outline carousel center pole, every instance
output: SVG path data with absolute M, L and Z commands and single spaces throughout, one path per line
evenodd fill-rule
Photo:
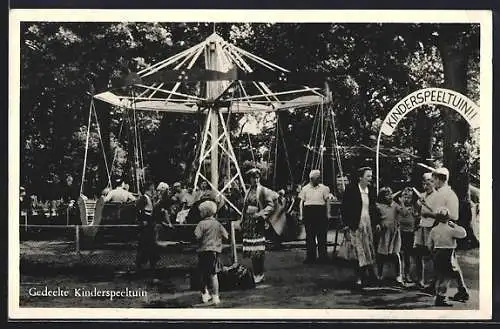
M 211 138 L 211 175 L 210 179 L 214 192 L 217 192 L 219 188 L 219 156 L 218 152 L 219 144 L 219 109 L 216 104 L 213 104 L 209 110 L 209 114 Z M 219 44 L 218 46 L 214 41 L 208 43 L 206 50 L 206 69 L 209 70 L 220 71 L 221 69 L 220 60 L 217 53 Z M 224 91 L 224 87 L 221 81 L 207 81 L 207 98 L 209 102 L 214 100 Z M 234 222 L 230 221 L 230 226 L 231 248 L 233 260 L 233 264 L 238 264 L 238 259 L 236 246 Z M 228 144 L 231 144 L 228 139 Z
M 213 188 L 217 189 L 219 185 L 218 150 L 219 128 L 218 108 L 216 106 L 212 106 L 209 111 L 211 138 L 211 175 L 210 180 Z M 217 44 L 213 41 L 208 43 L 206 57 L 206 70 L 218 70 L 218 63 L 216 49 L 217 51 Z M 209 101 L 215 99 L 219 96 L 220 82 L 218 81 L 208 81 L 206 90 L 207 94 L 206 97 Z

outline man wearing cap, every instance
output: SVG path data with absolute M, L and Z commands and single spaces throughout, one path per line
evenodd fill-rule
M 317 252 L 318 251 L 320 262 L 326 262 L 327 258 L 327 248 L 326 244 L 327 240 L 328 223 L 326 206 L 330 195 L 330 189 L 326 186 L 320 183 L 321 172 L 318 170 L 312 170 L 309 176 L 310 182 L 302 188 L 299 194 L 300 202 L 299 209 L 300 213 L 300 217 L 303 221 L 306 232 L 306 245 L 307 251 L 304 263 L 308 264 L 316 262 Z
M 449 172 L 447 168 L 442 167 L 434 170 L 432 174 L 434 182 L 436 193 L 433 207 L 422 207 L 422 216 L 425 217 L 436 218 L 436 210 L 445 207 L 449 212 L 448 214 L 451 221 L 456 222 L 459 217 L 459 201 L 457 196 L 448 184 Z M 469 295 L 467 289 L 460 266 L 456 258 L 453 260 L 454 270 L 457 276 L 458 286 L 458 291 L 453 298 L 453 300 L 464 302 L 469 299 Z
M 104 202 L 112 202 L 123 203 L 135 201 L 136 199 L 131 192 L 129 192 L 126 188 L 127 185 L 125 181 L 118 179 L 117 181 L 116 179 L 117 186 L 106 195 L 104 199 Z

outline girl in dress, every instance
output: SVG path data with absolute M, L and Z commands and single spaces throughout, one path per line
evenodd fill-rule
M 419 215 L 414 199 L 413 191 L 410 187 L 406 187 L 402 192 L 401 196 L 398 201 L 397 212 L 397 219 L 400 225 L 401 237 L 401 250 L 404 267 L 404 281 L 410 283 L 413 281 L 410 276 L 411 258 L 414 253 L 414 237 L 417 226 L 417 222 Z
M 388 187 L 382 187 L 378 195 L 377 206 L 380 212 L 381 219 L 380 226 L 381 227 L 379 237 L 377 249 L 377 253 L 379 257 L 378 266 L 379 281 L 383 279 L 383 270 L 385 263 L 389 260 L 389 256 L 395 256 L 397 264 L 397 274 L 396 281 L 401 284 L 403 284 L 401 259 L 400 255 L 401 245 L 401 236 L 399 224 L 396 217 L 397 207 L 398 207 L 392 199 L 392 190 Z

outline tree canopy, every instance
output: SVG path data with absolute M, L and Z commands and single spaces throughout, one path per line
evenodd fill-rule
M 374 156 L 373 152 L 349 147 L 373 147 L 381 121 L 394 104 L 411 92 L 424 87 L 448 87 L 463 93 L 478 104 L 479 100 L 479 26 L 467 24 L 275 24 L 226 23 L 215 26 L 216 31 L 224 38 L 242 48 L 292 71 L 308 70 L 328 73 L 330 79 L 339 145 L 346 146 L 341 153 L 347 170 Z M 45 188 L 71 174 L 77 181 L 81 177 L 91 95 L 96 91 L 105 91 L 127 70 L 138 70 L 201 42 L 213 32 L 213 23 L 64 23 L 30 22 L 21 25 L 21 183 L 30 190 L 41 195 L 52 190 Z M 411 114 L 400 124 L 394 136 L 384 139 L 384 147 L 395 147 L 424 160 L 431 158 L 446 164 L 458 175 L 478 175 L 479 163 L 478 132 L 469 132 L 462 119 L 443 109 L 428 106 Z M 172 181 L 187 177 L 195 157 L 204 116 L 149 113 L 140 113 L 138 120 L 145 163 L 149 174 L 157 180 Z M 257 156 L 270 167 L 290 165 L 291 174 L 297 182 L 302 173 L 306 150 L 304 146 L 310 138 L 315 108 L 307 111 L 282 112 L 279 116 L 289 162 L 285 162 L 285 148 L 280 144 L 273 156 L 273 149 L 276 145 L 276 128 L 273 117 L 258 115 L 258 120 L 272 120 L 258 135 L 241 134 L 241 117 L 230 118 L 234 146 L 241 164 L 247 163 Z M 123 113 L 105 104 L 96 104 L 104 144 L 99 141 L 95 120 L 91 130 L 86 188 L 98 190 L 106 185 L 102 145 L 109 164 L 114 161 L 117 176 L 127 169 L 129 160 L 126 127 L 122 127 Z M 290 176 L 288 170 L 279 170 L 274 176 L 279 186 L 285 184 Z M 383 177 L 394 176 L 394 160 L 385 159 Z M 410 167 L 401 165 L 404 170 L 396 175 L 411 177 Z M 323 81 L 311 81 L 311 85 L 323 88 Z

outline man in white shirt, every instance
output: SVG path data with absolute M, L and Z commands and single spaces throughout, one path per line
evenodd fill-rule
M 112 190 L 105 196 L 104 201 L 105 203 L 110 202 L 124 203 L 129 202 L 135 201 L 136 199 L 132 193 L 128 191 L 126 187 L 127 185 L 125 181 L 117 180 L 118 186 L 114 189 Z
M 435 219 L 437 214 L 436 210 L 440 208 L 445 208 L 449 211 L 448 215 L 450 220 L 454 222 L 458 222 L 459 212 L 459 201 L 457 196 L 448 184 L 449 172 L 447 168 L 442 167 L 434 170 L 432 174 L 436 191 L 434 197 L 432 210 L 423 208 L 422 212 L 422 216 L 433 218 Z M 457 261 L 454 261 L 454 270 L 456 273 L 458 284 L 458 291 L 454 296 L 452 300 L 464 302 L 468 300 L 469 296 L 463 276 L 462 271 Z
M 319 254 L 319 261 L 323 263 L 327 261 L 327 234 L 328 228 L 327 209 L 326 205 L 330 197 L 330 188 L 320 183 L 321 172 L 318 170 L 312 170 L 310 173 L 310 182 L 302 188 L 299 194 L 300 202 L 300 217 L 303 221 L 306 232 L 306 245 L 307 251 L 304 263 L 308 264 L 316 262 L 317 254 Z

